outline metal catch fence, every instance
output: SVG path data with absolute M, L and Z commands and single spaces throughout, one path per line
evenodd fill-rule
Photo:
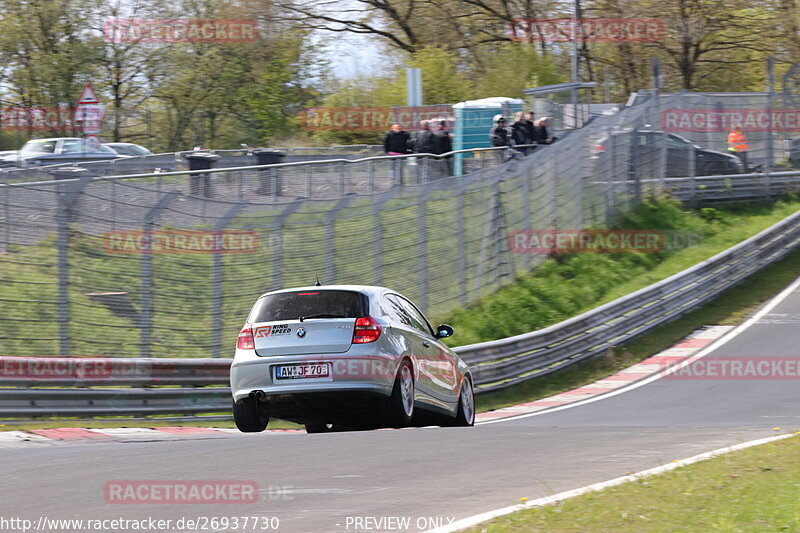
M 549 146 L 539 146 L 524 157 L 506 158 L 503 150 L 472 150 L 464 160 L 465 175 L 452 177 L 449 157 L 409 156 L 335 160 L 125 176 L 93 176 L 79 169 L 61 169 L 55 180 L 0 184 L 0 333 L 5 355 L 98 355 L 112 357 L 225 357 L 252 302 L 266 290 L 314 282 L 380 284 L 402 289 L 434 318 L 483 297 L 543 260 L 545 253 L 512 253 L 508 241 L 511 230 L 600 227 L 650 194 L 669 192 L 693 202 L 768 198 L 796 189 L 797 173 L 774 171 L 785 154 L 754 134 L 752 142 L 753 160 L 762 165 L 761 172 L 714 177 L 670 170 L 683 155 L 697 162 L 701 148 L 729 162 L 739 160 L 716 146 L 691 146 L 674 154 L 666 143 L 673 134 L 697 142 L 693 131 L 665 132 L 666 111 L 717 106 L 720 96 L 679 94 L 648 98 L 614 115 L 600 116 Z M 774 106 L 765 95 L 735 95 L 724 106 Z

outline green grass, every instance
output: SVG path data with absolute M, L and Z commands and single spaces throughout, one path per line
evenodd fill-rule
M 554 505 L 517 512 L 469 530 L 474 533 L 537 532 L 556 533 L 581 532 L 604 533 L 675 532 L 778 532 L 797 533 L 800 529 L 800 438 L 794 437 L 720 456 L 710 460 L 679 468 L 661 475 L 640 478 L 635 481 L 578 497 Z
M 239 329 L 258 295 L 278 288 L 313 284 L 318 275 L 323 283 L 382 284 L 400 288 L 418 303 L 422 297 L 420 280 L 428 280 L 428 307 L 434 314 L 458 307 L 458 285 L 452 276 L 462 248 L 467 259 L 466 276 L 476 280 L 484 230 L 488 223 L 486 209 L 490 187 L 475 178 L 463 194 L 463 209 L 457 209 L 454 188 L 432 192 L 421 210 L 416 192 L 402 191 L 374 212 L 374 198 L 352 196 L 329 225 L 326 218 L 339 201 L 310 200 L 289 216 L 280 232 L 274 226 L 285 206 L 262 205 L 245 210 L 227 226 L 232 230 L 250 229 L 258 234 L 261 245 L 254 254 L 226 254 L 222 256 L 221 355 L 229 358 Z M 117 316 L 86 293 L 126 292 L 133 308 L 141 310 L 145 292 L 142 282 L 144 255 L 107 252 L 102 236 L 88 234 L 80 223 L 72 225 L 69 250 L 69 334 L 71 355 L 119 357 L 135 357 L 141 354 L 140 328 L 135 316 Z M 4 355 L 57 355 L 59 348 L 58 272 L 55 234 L 32 245 L 10 245 L 7 253 L 0 253 L 0 336 Z M 213 328 L 212 256 L 198 254 L 150 254 L 152 268 L 152 332 L 147 347 L 151 357 L 210 357 L 213 352 Z M 198 206 L 187 200 L 169 206 L 202 221 Z M 490 279 L 476 284 L 469 298 L 487 295 L 498 285 Z M 330 234 L 334 244 L 333 265 L 328 264 L 326 243 Z M 508 194 L 508 209 L 521 210 L 520 202 Z M 468 238 L 463 248 L 458 246 L 460 226 Z M 417 272 L 423 265 L 418 256 L 425 251 L 425 277 Z M 190 229 L 210 229 L 210 224 L 197 224 Z M 380 254 L 374 243 L 380 229 Z M 380 280 L 375 272 L 379 263 L 383 272 Z M 119 195 L 130 192 L 121 184 Z M 31 334 L 30 323 L 36 323 L 35 332 Z

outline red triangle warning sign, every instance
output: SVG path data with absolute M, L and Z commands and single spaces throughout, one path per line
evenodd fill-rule
M 92 83 L 86 83 L 83 88 L 80 96 L 78 100 L 78 105 L 89 104 L 99 104 L 96 94 L 91 84 Z

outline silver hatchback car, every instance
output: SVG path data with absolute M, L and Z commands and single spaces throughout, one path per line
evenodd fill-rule
M 453 334 L 453 329 L 446 324 L 433 329 L 425 317 L 411 301 L 400 294 L 384 287 L 333 285 L 280 290 L 264 294 L 255 303 L 239 336 L 230 375 L 234 417 L 237 427 L 244 432 L 263 431 L 272 417 L 304 424 L 308 433 L 340 430 L 417 425 L 448 425 L 473 426 L 475 416 L 474 392 L 469 366 L 440 340 Z

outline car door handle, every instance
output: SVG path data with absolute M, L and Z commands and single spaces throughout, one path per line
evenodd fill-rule
M 427 341 L 423 341 L 422 343 L 425 348 L 429 348 L 430 347 L 430 343 Z

